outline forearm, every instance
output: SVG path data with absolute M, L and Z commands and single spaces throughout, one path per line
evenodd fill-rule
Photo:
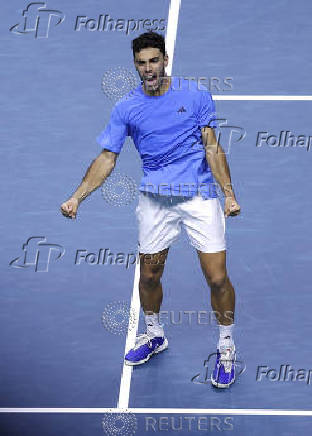
M 105 180 L 111 173 L 115 165 L 114 159 L 108 157 L 103 152 L 97 159 L 93 160 L 86 173 L 80 185 L 72 196 L 74 198 L 78 200 L 78 203 L 80 203 L 89 195 L 100 186 L 102 185 Z
M 219 184 L 223 192 L 226 197 L 231 197 L 235 198 L 234 191 L 232 185 L 229 165 L 228 165 L 224 151 L 220 145 L 216 143 L 217 144 L 206 146 L 206 158 L 214 177 Z

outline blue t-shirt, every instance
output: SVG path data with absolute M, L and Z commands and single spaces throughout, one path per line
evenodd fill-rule
M 109 123 L 105 129 L 97 138 L 97 142 L 104 148 L 115 153 L 120 153 L 124 143 L 126 136 L 131 136 L 142 160 L 143 177 L 139 189 L 141 191 L 147 191 L 162 195 L 168 195 L 192 197 L 198 193 L 205 199 L 217 197 L 216 183 L 207 161 L 201 135 L 201 128 L 205 126 L 216 127 L 215 105 L 208 90 L 199 89 L 198 84 L 185 79 L 173 77 L 168 91 L 160 96 L 147 96 L 140 85 L 114 105 Z

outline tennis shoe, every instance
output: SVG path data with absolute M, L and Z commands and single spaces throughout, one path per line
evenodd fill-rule
M 226 345 L 221 345 L 217 350 L 217 355 L 215 367 L 213 372 L 211 376 L 211 381 L 212 385 L 218 388 L 228 388 L 235 380 L 235 367 L 236 355 L 235 348 L 234 344 L 230 346 Z
M 165 336 L 161 337 L 152 337 L 145 333 L 140 335 L 136 338 L 136 342 L 134 347 L 125 355 L 125 364 L 130 366 L 139 365 L 144 363 L 148 361 L 153 355 L 158 353 L 168 348 L 168 341 Z

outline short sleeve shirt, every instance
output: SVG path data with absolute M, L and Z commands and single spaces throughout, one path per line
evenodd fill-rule
M 112 111 L 109 123 L 96 139 L 102 148 L 117 153 L 121 152 L 126 136 L 130 136 L 142 160 L 143 175 L 139 189 L 163 195 L 193 196 L 199 194 L 205 199 L 217 197 L 216 183 L 207 161 L 201 135 L 201 128 L 207 126 L 212 128 L 216 126 L 215 104 L 209 91 L 205 89 L 200 89 L 197 83 L 184 79 L 173 77 L 168 91 L 160 96 L 149 96 L 145 94 L 141 86 L 137 87 L 115 105 Z

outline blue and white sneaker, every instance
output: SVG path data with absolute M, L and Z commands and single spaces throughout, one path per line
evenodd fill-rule
M 214 371 L 211 376 L 211 381 L 212 385 L 218 388 L 228 388 L 235 380 L 235 367 L 236 355 L 234 343 L 231 347 L 225 346 L 220 346 L 217 350 L 217 358 Z
M 148 361 L 152 355 L 157 354 L 162 351 L 168 348 L 168 341 L 165 336 L 161 337 L 151 337 L 145 333 L 140 335 L 136 338 L 136 342 L 134 347 L 126 354 L 125 359 L 125 364 L 133 366 L 142 364 Z

